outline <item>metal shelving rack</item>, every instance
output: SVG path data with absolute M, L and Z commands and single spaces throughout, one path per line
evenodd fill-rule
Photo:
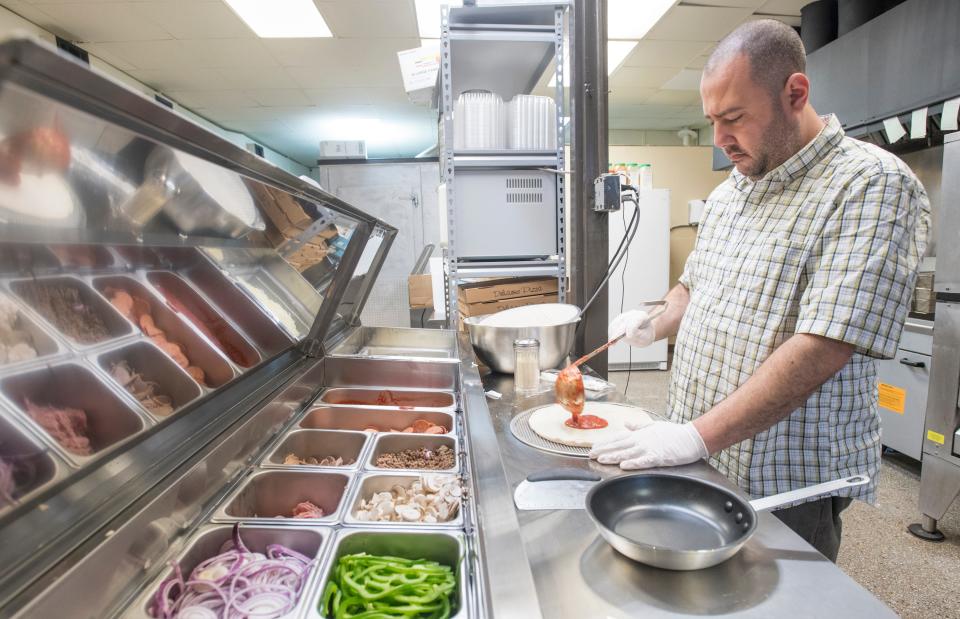
M 567 2 L 493 7 L 474 7 L 453 9 L 441 7 L 441 63 L 439 79 L 439 108 L 441 119 L 440 159 L 442 180 L 446 189 L 447 246 L 445 251 L 447 324 L 454 327 L 458 314 L 457 285 L 465 279 L 487 277 L 555 276 L 558 280 L 560 302 L 566 301 L 565 179 L 564 28 Z M 535 259 L 518 259 L 514 256 L 479 260 L 465 259 L 459 249 L 461 244 L 457 221 L 458 198 L 454 181 L 458 170 L 550 171 L 555 180 L 556 253 Z M 531 152 L 514 150 L 455 152 L 453 110 L 459 93 L 472 88 L 483 88 L 499 94 L 505 101 L 517 94 L 530 94 L 552 60 L 555 64 L 556 152 Z M 490 71 L 487 54 L 511 54 L 511 71 Z M 455 78 L 458 92 L 454 92 Z

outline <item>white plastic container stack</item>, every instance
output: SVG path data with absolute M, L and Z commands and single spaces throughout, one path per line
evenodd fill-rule
M 506 148 L 506 118 L 505 107 L 502 100 L 498 95 L 485 91 L 467 91 L 460 95 L 454 108 L 454 149 L 458 151 L 489 150 L 501 150 Z
M 557 110 L 555 101 L 551 97 L 528 95 L 517 95 L 508 103 L 508 147 L 513 150 L 536 151 L 555 151 L 557 146 L 557 133 L 556 128 Z

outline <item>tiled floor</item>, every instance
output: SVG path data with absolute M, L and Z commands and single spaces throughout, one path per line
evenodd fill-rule
M 942 543 L 932 543 L 919 540 L 906 531 L 907 524 L 918 521 L 919 463 L 900 454 L 885 455 L 880 479 L 878 504 L 873 506 L 857 501 L 843 515 L 843 539 L 838 563 L 843 570 L 906 619 L 947 618 L 960 618 L 960 502 L 954 504 L 939 524 L 947 539 Z M 631 373 L 627 396 L 637 404 L 657 412 L 666 412 L 669 372 L 637 371 Z M 611 373 L 610 380 L 622 388 L 626 385 L 627 374 L 623 372 Z

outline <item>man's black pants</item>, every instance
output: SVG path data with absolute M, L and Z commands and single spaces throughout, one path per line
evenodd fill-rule
M 852 503 L 852 499 L 847 497 L 827 497 L 822 499 L 811 501 L 793 507 L 772 511 L 774 515 L 820 552 L 832 561 L 836 562 L 841 540 L 842 523 L 840 513 Z

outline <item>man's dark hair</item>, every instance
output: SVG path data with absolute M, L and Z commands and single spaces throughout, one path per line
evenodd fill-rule
M 773 19 L 761 19 L 742 24 L 718 43 L 717 47 L 711 54 L 704 69 L 704 75 L 708 74 L 726 62 L 741 54 L 745 55 L 749 61 L 753 80 L 765 87 L 775 96 L 781 91 L 790 75 L 805 72 L 806 62 L 805 52 L 800 36 L 789 26 Z

